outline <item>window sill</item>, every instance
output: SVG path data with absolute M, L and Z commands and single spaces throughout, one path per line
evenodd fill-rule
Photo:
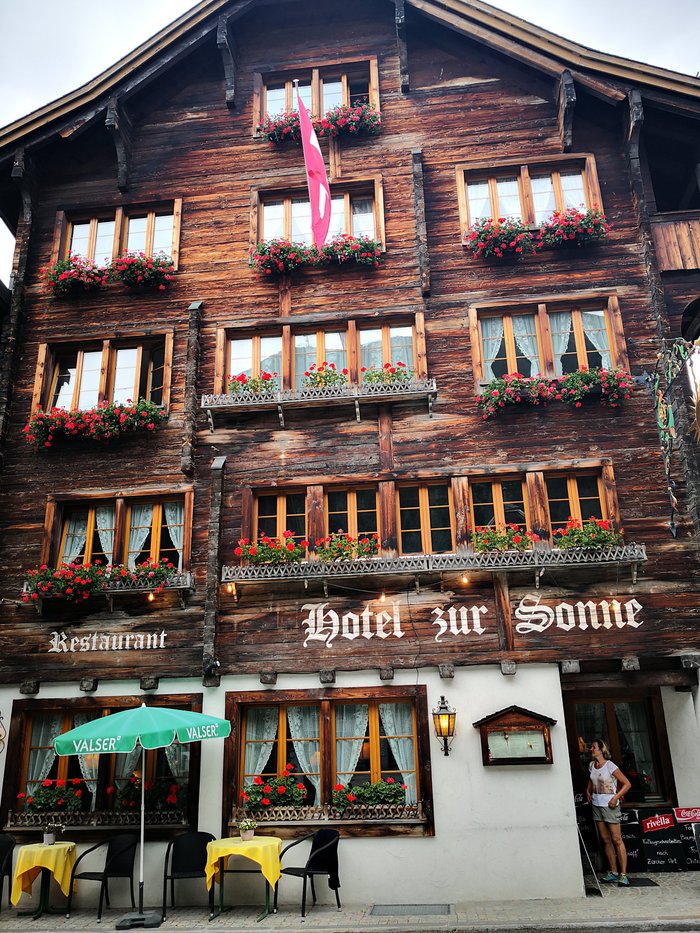
M 428 413 L 432 417 L 432 405 L 437 396 L 437 387 L 434 379 L 424 379 L 395 385 L 345 386 L 296 390 L 280 390 L 268 393 L 240 393 L 236 395 L 202 395 L 201 407 L 207 414 L 211 431 L 215 431 L 215 420 L 222 416 L 250 412 L 277 411 L 281 427 L 285 427 L 284 411 L 288 410 L 322 406 L 347 407 L 354 408 L 357 422 L 361 421 L 361 405 L 427 401 Z
M 121 831 L 125 827 L 140 827 L 140 807 L 130 812 L 99 811 L 81 812 L 62 811 L 48 812 L 33 811 L 18 813 L 10 812 L 4 829 L 13 832 L 42 832 L 47 822 L 57 823 L 65 826 L 72 833 L 100 829 Z M 145 824 L 147 828 L 163 828 L 168 827 L 180 829 L 190 824 L 185 812 L 180 810 L 171 811 L 145 811 Z
M 412 805 L 378 805 L 362 806 L 341 812 L 330 806 L 293 808 L 289 807 L 278 807 L 263 811 L 237 811 L 227 825 L 234 834 L 237 827 L 237 820 L 246 816 L 257 821 L 256 835 L 265 835 L 268 828 L 275 835 L 285 838 L 294 838 L 302 833 L 323 828 L 331 828 L 339 830 L 342 836 L 376 836 L 409 835 L 420 836 L 433 835 L 433 828 L 423 809 L 423 804 Z

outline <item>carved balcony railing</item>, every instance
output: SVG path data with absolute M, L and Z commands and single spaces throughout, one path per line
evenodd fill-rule
M 151 594 L 157 589 L 177 591 L 183 608 L 185 595 L 194 590 L 194 575 L 190 572 L 177 572 L 169 575 L 162 582 L 155 584 L 146 579 L 140 579 L 134 580 L 129 577 L 112 579 L 106 578 L 102 587 L 91 594 L 91 598 L 105 596 L 112 612 L 114 597 L 141 593 L 146 595 Z M 63 594 L 51 594 L 53 595 L 39 596 L 38 600 L 33 600 L 38 612 L 41 613 L 43 601 L 58 602 L 67 602 Z M 26 581 L 23 586 L 23 595 L 30 595 L 32 586 Z
M 7 829 L 40 831 L 49 823 L 63 825 L 68 829 L 81 828 L 138 826 L 140 822 L 140 806 L 127 812 L 111 810 L 97 811 L 62 811 L 46 812 L 42 811 L 8 812 Z M 145 810 L 145 821 L 148 826 L 167 826 L 180 827 L 189 823 L 183 810 Z
M 482 553 L 468 551 L 461 553 L 404 555 L 391 558 L 375 557 L 333 561 L 303 561 L 298 563 L 231 565 L 223 566 L 221 581 L 226 584 L 256 583 L 278 580 L 320 581 L 325 587 L 330 579 L 370 575 L 413 575 L 458 572 L 476 572 L 533 571 L 538 588 L 540 578 L 547 569 L 586 566 L 590 567 L 631 566 L 632 580 L 636 582 L 638 564 L 648 559 L 644 545 L 629 544 L 592 549 L 583 548 L 515 551 L 493 551 Z
M 201 408 L 206 411 L 211 431 L 215 430 L 216 416 L 266 411 L 277 411 L 281 427 L 285 427 L 284 411 L 293 409 L 322 406 L 339 406 L 354 407 L 356 420 L 361 421 L 361 405 L 366 404 L 377 404 L 425 401 L 431 418 L 434 399 L 438 398 L 435 379 L 425 379 L 392 385 L 335 386 L 324 388 L 310 388 L 298 390 L 282 390 L 258 393 L 246 392 L 235 394 L 206 394 L 201 397 Z
M 286 806 L 273 806 L 266 808 L 247 810 L 236 808 L 228 825 L 234 827 L 237 822 L 246 817 L 255 819 L 258 824 L 269 824 L 293 822 L 310 823 L 348 821 L 384 821 L 425 822 L 425 817 L 422 802 L 397 804 L 355 804 L 342 809 L 330 805 L 294 807 Z

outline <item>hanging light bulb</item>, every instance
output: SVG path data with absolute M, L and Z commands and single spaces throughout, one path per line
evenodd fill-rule
M 233 591 L 233 585 L 232 583 L 228 583 L 226 587 L 228 593 L 232 593 Z
M 154 597 L 155 599 L 153 592 L 150 592 L 148 595 L 148 601 L 150 602 L 154 601 Z
M 385 592 L 383 591 L 382 590 L 380 597 L 380 602 L 383 603 L 385 602 L 386 598 Z
M 463 574 L 461 580 L 463 584 L 467 585 L 469 582 L 469 577 L 465 574 Z

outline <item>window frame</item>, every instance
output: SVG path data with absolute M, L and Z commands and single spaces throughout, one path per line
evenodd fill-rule
M 426 688 L 423 684 L 405 687 L 385 686 L 378 688 L 353 687 L 310 690 L 280 690 L 249 692 L 226 692 L 225 715 L 232 723 L 233 742 L 225 743 L 224 774 L 224 788 L 222 806 L 224 825 L 230 820 L 233 811 L 237 805 L 242 787 L 243 758 L 245 750 L 245 734 L 243 730 L 244 710 L 252 706 L 275 706 L 307 703 L 321 706 L 320 722 L 321 774 L 321 800 L 330 803 L 332 796 L 332 779 L 336 772 L 332 766 L 334 729 L 332 711 L 334 705 L 345 703 L 377 701 L 412 702 L 414 718 L 414 752 L 416 763 L 417 799 L 423 802 L 424 821 L 417 825 L 398 821 L 357 821 L 354 826 L 348 823 L 341 823 L 337 826 L 342 835 L 365 835 L 367 825 L 375 826 L 380 835 L 410 835 L 433 836 L 434 830 L 432 796 L 430 724 Z M 275 832 L 285 837 L 298 834 L 299 822 L 275 825 Z
M 282 538 L 283 533 L 287 528 L 288 511 L 287 506 L 287 495 L 304 495 L 306 500 L 305 513 L 305 530 L 302 540 L 308 539 L 309 520 L 308 507 L 308 494 L 306 488 L 299 488 L 279 490 L 280 489 L 259 490 L 254 497 L 253 506 L 253 518 L 252 533 L 248 536 L 251 542 L 256 542 L 260 536 L 259 525 L 259 498 L 264 497 L 275 497 L 277 501 L 277 510 L 276 515 L 277 531 L 272 537 Z
M 279 325 L 282 338 L 282 365 L 278 384 L 282 390 L 293 390 L 295 385 L 294 362 L 294 337 L 298 334 L 316 333 L 318 362 L 323 362 L 319 357 L 319 336 L 329 333 L 346 332 L 348 382 L 352 385 L 360 385 L 360 330 L 387 328 L 387 335 L 382 338 L 388 342 L 390 328 L 411 327 L 413 331 L 413 360 L 410 365 L 418 381 L 428 379 L 424 311 L 411 311 L 386 320 L 381 324 L 369 318 L 359 317 L 341 320 L 320 321 L 311 326 L 301 324 L 297 326 L 286 322 Z M 236 376 L 229 372 L 230 344 L 232 340 L 278 336 L 270 330 L 269 322 L 261 322 L 258 328 L 254 325 L 234 326 L 218 325 L 216 341 L 217 346 L 214 379 L 214 393 L 220 395 L 227 394 L 226 375 Z
M 523 532 L 531 531 L 531 521 L 526 478 L 524 474 L 514 474 L 509 476 L 494 476 L 470 477 L 469 488 L 469 528 L 472 533 L 476 531 L 477 525 L 473 518 L 474 514 L 473 487 L 475 483 L 490 483 L 492 487 L 492 501 L 495 527 L 504 527 L 506 524 L 502 484 L 506 482 L 520 482 L 523 498 L 524 523 Z M 483 503 L 477 503 L 478 507 Z
M 523 223 L 539 229 L 541 223 L 536 220 L 531 184 L 531 177 L 549 171 L 558 178 L 567 169 L 576 169 L 582 172 L 587 209 L 595 205 L 602 211 L 603 206 L 595 159 L 593 153 L 566 153 L 533 160 L 528 159 L 463 162 L 455 165 L 461 239 L 477 218 L 470 218 L 467 189 L 469 177 L 473 181 L 488 181 L 492 219 L 498 217 L 498 199 L 496 193 L 496 180 L 507 173 L 517 177 Z M 554 181 L 555 197 L 558 190 L 561 199 L 560 182 Z M 563 209 L 564 200 L 556 209 Z
M 373 491 L 375 495 L 375 511 L 377 534 L 379 534 L 380 524 L 380 504 L 378 487 L 360 484 L 351 488 L 324 486 L 324 526 L 326 536 L 336 534 L 337 530 L 330 530 L 330 515 L 328 501 L 329 493 L 345 493 L 347 497 L 348 528 L 344 529 L 345 533 L 355 538 L 359 537 L 358 526 L 357 493 L 364 491 Z
M 7 774 L 2 789 L 2 805 L 4 813 L 17 812 L 17 793 L 26 792 L 26 783 L 31 734 L 32 715 L 56 712 L 64 714 L 63 728 L 65 732 L 66 721 L 78 713 L 95 712 L 103 715 L 140 705 L 143 696 L 121 696 L 116 697 L 65 698 L 43 699 L 14 699 L 12 707 L 12 712 L 8 730 L 7 749 L 13 760 L 20 762 L 20 767 Z M 199 797 L 200 773 L 200 743 L 191 743 L 186 803 L 184 807 L 189 825 L 196 826 Z M 149 701 L 149 705 L 183 709 L 202 712 L 202 694 L 168 694 L 153 696 Z M 114 755 L 108 755 L 110 762 L 100 762 L 97 781 L 97 803 L 106 801 L 106 787 L 113 783 L 114 767 Z M 59 764 L 59 778 L 68 772 L 70 756 L 57 756 Z M 183 827 L 178 825 L 160 827 L 167 832 L 180 832 Z M 148 767 L 154 767 L 155 758 L 147 764 L 147 779 L 149 779 Z M 122 825 L 116 825 L 113 832 L 122 832 Z M 79 824 L 71 825 L 71 831 L 80 830 Z M 108 808 L 96 806 L 95 811 L 102 812 Z M 23 827 L 13 827 L 13 831 L 21 831 Z
M 98 222 L 114 220 L 115 226 L 111 256 L 112 260 L 123 254 L 127 248 L 129 218 L 146 214 L 147 219 L 146 242 L 146 255 L 152 255 L 153 237 L 156 216 L 173 216 L 173 223 L 171 257 L 176 272 L 179 266 L 182 208 L 183 198 L 175 198 L 169 201 L 141 205 L 133 205 L 77 210 L 58 210 L 55 217 L 51 256 L 50 260 L 52 264 L 69 256 L 73 226 L 78 223 L 90 223 L 88 247 L 88 256 L 98 263 L 102 262 L 103 257 L 94 258 L 94 253 Z
M 324 75 L 335 77 L 339 74 L 343 89 L 343 102 L 349 104 L 349 75 L 355 65 L 356 72 L 366 65 L 368 70 L 368 94 L 370 107 L 380 110 L 378 58 L 375 54 L 364 58 L 346 57 L 320 62 L 306 63 L 294 66 L 284 65 L 267 69 L 263 72 L 253 72 L 253 135 L 260 136 L 259 127 L 267 112 L 266 103 L 267 86 L 271 84 L 285 84 L 286 110 L 297 109 L 293 99 L 293 80 L 301 75 L 311 74 L 312 113 L 319 117 L 324 116 L 326 111 L 321 113 L 322 86 Z
M 330 183 L 331 197 L 345 196 L 345 233 L 352 233 L 352 220 L 350 202 L 352 197 L 371 197 L 373 201 L 374 229 L 374 239 L 379 242 L 381 251 L 386 252 L 386 241 L 382 176 L 378 173 L 348 180 L 343 179 Z M 265 202 L 282 201 L 284 205 L 284 238 L 291 239 L 291 201 L 297 198 L 308 198 L 307 187 L 300 187 L 298 176 L 287 181 L 281 180 L 272 187 L 260 186 L 251 188 L 251 219 L 250 246 L 252 250 L 264 238 L 263 213 Z
M 585 353 L 585 341 L 581 311 L 594 310 L 604 310 L 612 367 L 629 371 L 629 362 L 617 293 L 606 290 L 596 290 L 568 295 L 549 295 L 526 298 L 520 301 L 496 300 L 469 304 L 467 312 L 469 328 L 475 392 L 479 393 L 488 382 L 485 375 L 485 365 L 480 323 L 483 317 L 504 317 L 504 336 L 506 336 L 506 320 L 512 337 L 512 317 L 516 314 L 534 314 L 540 355 L 541 373 L 545 378 L 556 379 L 553 344 L 551 334 L 549 314 L 565 310 L 571 312 L 579 365 L 583 365 L 581 356 Z
M 59 556 L 62 552 L 64 520 L 65 511 L 72 506 L 83 505 L 93 509 L 102 504 L 115 502 L 115 525 L 113 547 L 113 555 L 123 556 L 126 563 L 128 542 L 127 509 L 136 501 L 150 501 L 161 506 L 167 500 L 182 499 L 184 507 L 183 514 L 183 529 L 182 566 L 179 572 L 189 572 L 191 568 L 191 555 L 193 523 L 194 486 L 183 487 L 130 489 L 48 495 L 47 500 L 40 553 L 40 564 L 57 565 Z
M 173 355 L 174 329 L 168 329 L 156 333 L 132 332 L 113 337 L 104 337 L 80 341 L 64 338 L 60 338 L 40 343 L 38 353 L 30 412 L 32 416 L 40 407 L 45 411 L 50 410 L 57 362 L 61 355 L 74 352 L 80 354 L 101 350 L 102 358 L 98 390 L 97 405 L 112 398 L 116 368 L 116 354 L 119 349 L 137 348 L 139 352 L 137 367 L 137 372 L 144 348 L 155 349 L 162 344 L 164 351 L 162 400 L 161 406 L 165 413 L 169 413 Z M 78 369 L 72 400 L 77 400 L 80 389 L 80 377 Z
M 437 479 L 417 482 L 403 482 L 396 485 L 395 499 L 396 505 L 397 548 L 399 556 L 403 556 L 400 493 L 401 489 L 418 487 L 421 541 L 422 551 L 410 553 L 433 554 L 431 535 L 433 529 L 430 520 L 429 487 L 434 486 L 443 486 L 447 489 L 448 497 L 448 507 L 450 519 L 451 550 L 437 553 L 454 553 L 456 549 L 456 539 L 455 516 L 452 488 L 449 480 L 442 481 Z
M 550 510 L 550 497 L 546 485 L 548 478 L 567 479 L 567 491 L 570 517 L 582 523 L 590 519 L 589 515 L 583 516 L 577 482 L 578 477 L 592 476 L 597 480 L 598 494 L 602 516 L 602 520 L 612 520 L 612 516 L 607 513 L 609 504 L 606 500 L 603 475 L 593 471 L 579 470 L 574 472 L 560 471 L 552 472 L 544 471 L 546 500 L 547 500 L 548 521 L 550 532 L 554 532 Z

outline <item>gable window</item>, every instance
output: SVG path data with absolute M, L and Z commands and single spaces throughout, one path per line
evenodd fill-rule
M 295 197 L 290 195 L 283 198 L 263 201 L 260 220 L 260 239 L 267 240 L 281 238 L 311 246 L 313 242 L 313 235 L 311 227 L 311 207 L 307 197 Z M 359 238 L 365 236 L 379 240 L 373 193 L 354 194 L 346 193 L 332 193 L 331 202 L 331 218 L 327 238 L 327 243 L 335 236 L 341 234 L 349 234 Z
M 172 357 L 172 333 L 156 337 L 107 339 L 97 343 L 81 346 L 57 344 L 42 344 L 40 348 L 32 410 L 40 406 L 45 410 L 57 407 L 71 409 L 88 410 L 105 401 L 122 404 L 144 399 L 167 408 L 169 401 L 169 375 Z
M 571 156 L 567 155 L 540 162 L 532 162 L 528 164 L 492 163 L 487 166 L 464 163 L 457 166 L 457 179 L 462 232 L 482 218 L 510 217 L 519 219 L 528 224 L 540 226 L 554 211 L 564 211 L 569 208 L 586 209 L 602 206 L 594 158 L 590 155 Z
M 255 87 L 254 115 L 256 128 L 266 114 L 275 116 L 283 112 L 298 109 L 294 80 L 298 78 L 300 95 L 307 109 L 315 116 L 323 116 L 330 110 L 342 105 L 370 104 L 374 109 L 379 109 L 378 69 L 376 56 L 366 60 L 338 62 L 337 64 L 295 68 L 293 73 L 275 72 L 256 74 L 254 79 Z
M 596 299 L 583 296 L 577 300 L 545 300 L 522 306 L 498 306 L 494 303 L 472 306 L 469 311 L 470 331 L 474 356 L 475 381 L 478 385 L 516 372 L 528 377 L 540 374 L 553 378 L 585 368 L 629 368 L 616 295 Z
M 550 517 L 550 526 L 552 530 L 564 528 L 570 518 L 584 522 L 591 518 L 603 519 L 610 517 L 604 513 L 604 500 L 602 492 L 600 475 L 582 474 L 580 475 L 553 475 L 546 478 L 547 499 Z
M 528 528 L 525 485 L 521 478 L 494 480 L 474 480 L 469 483 L 470 504 L 473 524 L 473 530 L 478 527 L 495 527 L 516 524 L 523 533 Z
M 291 765 L 290 779 L 306 787 L 305 806 L 319 807 L 332 805 L 334 785 L 339 784 L 356 787 L 384 780 L 403 788 L 406 806 L 415 808 L 413 815 L 424 821 L 419 803 L 429 813 L 430 781 L 428 775 L 430 764 L 427 705 L 424 687 L 385 687 L 380 691 L 354 688 L 284 692 L 277 701 L 275 691 L 227 695 L 226 713 L 234 721 L 234 732 L 239 738 L 238 746 L 227 746 L 226 754 L 236 755 L 231 771 L 236 775 L 230 802 L 235 809 L 245 786 L 256 778 L 273 779 Z M 373 819 L 369 812 L 364 818 Z
M 397 491 L 397 511 L 399 531 L 399 550 L 401 554 L 438 553 L 454 551 L 454 534 L 450 490 L 447 484 L 427 484 L 425 485 L 401 485 Z
M 132 568 L 150 559 L 157 562 L 163 559 L 170 561 L 178 571 L 183 569 L 185 520 L 184 499 L 181 497 L 162 501 L 156 500 L 129 501 L 124 515 L 117 530 L 116 500 L 108 500 L 98 503 L 71 503 L 63 509 L 60 533 L 60 543 L 56 563 L 101 564 L 123 563 Z M 114 544 L 119 537 L 122 544 Z
M 369 536 L 378 532 L 377 490 L 373 488 L 350 490 L 327 490 L 325 497 L 326 527 L 326 534 L 344 532 L 353 537 Z
M 72 255 L 78 255 L 93 261 L 99 265 L 107 263 L 126 252 L 142 252 L 149 256 L 163 254 L 171 258 L 176 269 L 178 265 L 182 199 L 176 199 L 151 208 L 125 207 L 110 208 L 100 212 L 67 215 L 65 211 L 59 211 L 56 218 L 51 262 Z
M 96 754 L 60 756 L 55 753 L 54 738 L 88 722 L 133 706 L 134 697 L 95 700 L 27 701 L 15 701 L 15 720 L 7 743 L 17 765 L 14 782 L 6 782 L 6 809 L 18 809 L 41 788 L 45 781 L 51 781 L 56 790 L 67 786 L 69 795 L 80 803 L 75 814 L 110 811 L 132 813 L 139 808 L 138 794 L 129 792 L 133 779 L 142 777 L 147 783 L 147 810 L 175 810 L 174 817 L 179 823 L 195 801 L 196 785 L 191 778 L 191 764 L 198 761 L 198 750 L 188 745 L 146 751 L 145 768 L 142 772 L 141 750 L 128 754 Z M 193 704 L 187 698 L 171 696 L 157 699 L 169 708 L 192 708 Z M 62 821 L 71 822 L 72 809 L 61 814 Z

